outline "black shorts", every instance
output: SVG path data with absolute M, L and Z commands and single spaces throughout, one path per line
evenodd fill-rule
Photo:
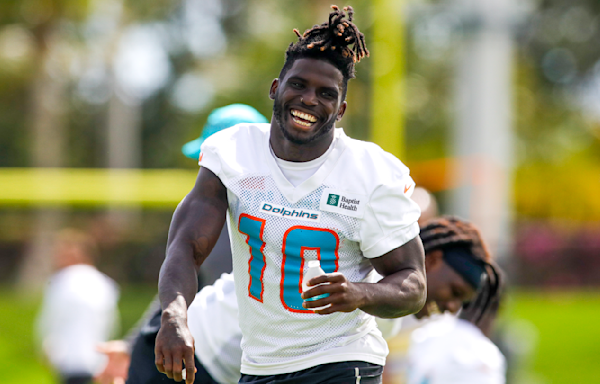
M 62 384 L 91 384 L 95 381 L 93 381 L 93 376 L 89 374 L 77 374 L 73 375 L 63 375 L 61 379 L 62 379 Z
M 291 373 L 268 376 L 259 376 L 242 374 L 239 383 L 254 384 L 330 384 L 380 384 L 382 380 L 383 366 L 365 362 L 357 361 L 351 361 L 349 362 L 343 362 L 324 364 L 313 367 L 300 371 Z
M 128 374 L 127 384 L 181 384 L 185 382 L 178 383 L 157 370 L 155 363 L 155 355 L 154 351 L 155 345 L 155 341 L 159 326 L 153 332 L 149 327 L 143 328 L 133 345 L 131 356 L 131 361 Z M 195 364 L 197 371 L 195 378 L 194 384 L 219 384 L 210 375 L 195 356 Z M 158 312 L 150 322 L 151 325 L 156 318 L 160 319 L 160 312 Z

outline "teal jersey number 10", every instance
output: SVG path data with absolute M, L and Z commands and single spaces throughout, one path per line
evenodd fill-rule
M 280 298 L 284 308 L 292 312 L 312 313 L 312 310 L 307 310 L 302 307 L 302 278 L 305 262 L 305 251 L 310 250 L 315 251 L 325 273 L 332 273 L 338 271 L 338 260 L 339 238 L 336 232 L 327 229 L 304 226 L 292 226 L 284 234 L 282 244 L 283 261 L 281 267 Z M 248 295 L 257 301 L 263 302 L 264 287 L 263 282 L 264 272 L 267 264 L 264 252 L 265 245 L 264 235 L 266 220 L 241 213 L 238 228 L 239 232 L 247 236 L 247 240 L 250 250 L 249 266 L 248 270 L 250 276 L 248 288 Z

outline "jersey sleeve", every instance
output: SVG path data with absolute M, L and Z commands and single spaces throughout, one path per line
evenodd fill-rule
M 222 170 L 221 161 L 219 155 L 217 151 L 217 146 L 214 139 L 212 141 L 210 136 L 201 146 L 201 152 L 199 158 L 199 164 L 201 167 L 205 167 L 212 171 L 215 175 L 220 176 L 221 170 Z
M 394 178 L 386 183 L 379 185 L 371 194 L 360 229 L 361 247 L 364 257 L 373 258 L 381 256 L 394 249 L 398 248 L 414 238 L 419 234 L 419 226 L 417 222 L 421 212 L 419 206 L 409 197 L 414 189 L 415 183 L 407 172 L 402 175 Z

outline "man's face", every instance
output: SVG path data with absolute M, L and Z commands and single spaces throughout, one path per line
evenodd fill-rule
M 443 260 L 443 254 L 441 250 L 434 250 L 426 256 L 427 290 L 427 298 L 425 306 L 415 316 L 419 318 L 427 317 L 431 315 L 432 310 L 436 309 L 443 313 L 447 311 L 455 313 L 462 307 L 463 303 L 471 301 L 475 297 L 476 291 L 468 282 Z
M 343 75 L 335 66 L 324 60 L 312 59 L 297 59 L 282 79 L 275 79 L 271 87 L 270 97 L 274 100 L 274 113 L 275 121 L 281 130 L 285 139 L 300 145 L 314 142 L 320 139 L 328 139 L 337 120 L 341 119 L 345 111 L 346 102 L 342 100 Z

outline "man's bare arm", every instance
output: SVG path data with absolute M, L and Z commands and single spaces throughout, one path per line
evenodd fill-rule
M 226 189 L 218 177 L 206 168 L 200 168 L 194 189 L 184 198 L 175 211 L 169 231 L 166 257 L 160 270 L 159 283 L 159 297 L 162 309 L 161 328 L 156 340 L 155 354 L 157 369 L 177 381 L 182 381 L 182 361 L 186 361 L 186 383 L 194 383 L 194 342 L 187 326 L 187 308 L 193 300 L 197 291 L 197 270 L 209 254 L 218 239 L 225 220 L 227 205 Z
M 327 308 L 315 312 L 321 314 L 328 314 L 336 312 L 348 312 L 359 309 L 376 316 L 384 318 L 393 318 L 405 316 L 419 311 L 425 303 L 426 297 L 426 281 L 423 246 L 418 236 L 402 246 L 393 250 L 382 256 L 370 259 L 375 269 L 384 278 L 377 283 L 354 283 L 347 281 L 346 277 L 340 273 L 327 274 L 313 278 L 307 285 L 329 284 L 316 287 L 304 293 L 303 298 L 305 299 L 329 292 L 329 297 L 313 301 L 305 302 L 305 308 L 316 308 L 332 304 Z

